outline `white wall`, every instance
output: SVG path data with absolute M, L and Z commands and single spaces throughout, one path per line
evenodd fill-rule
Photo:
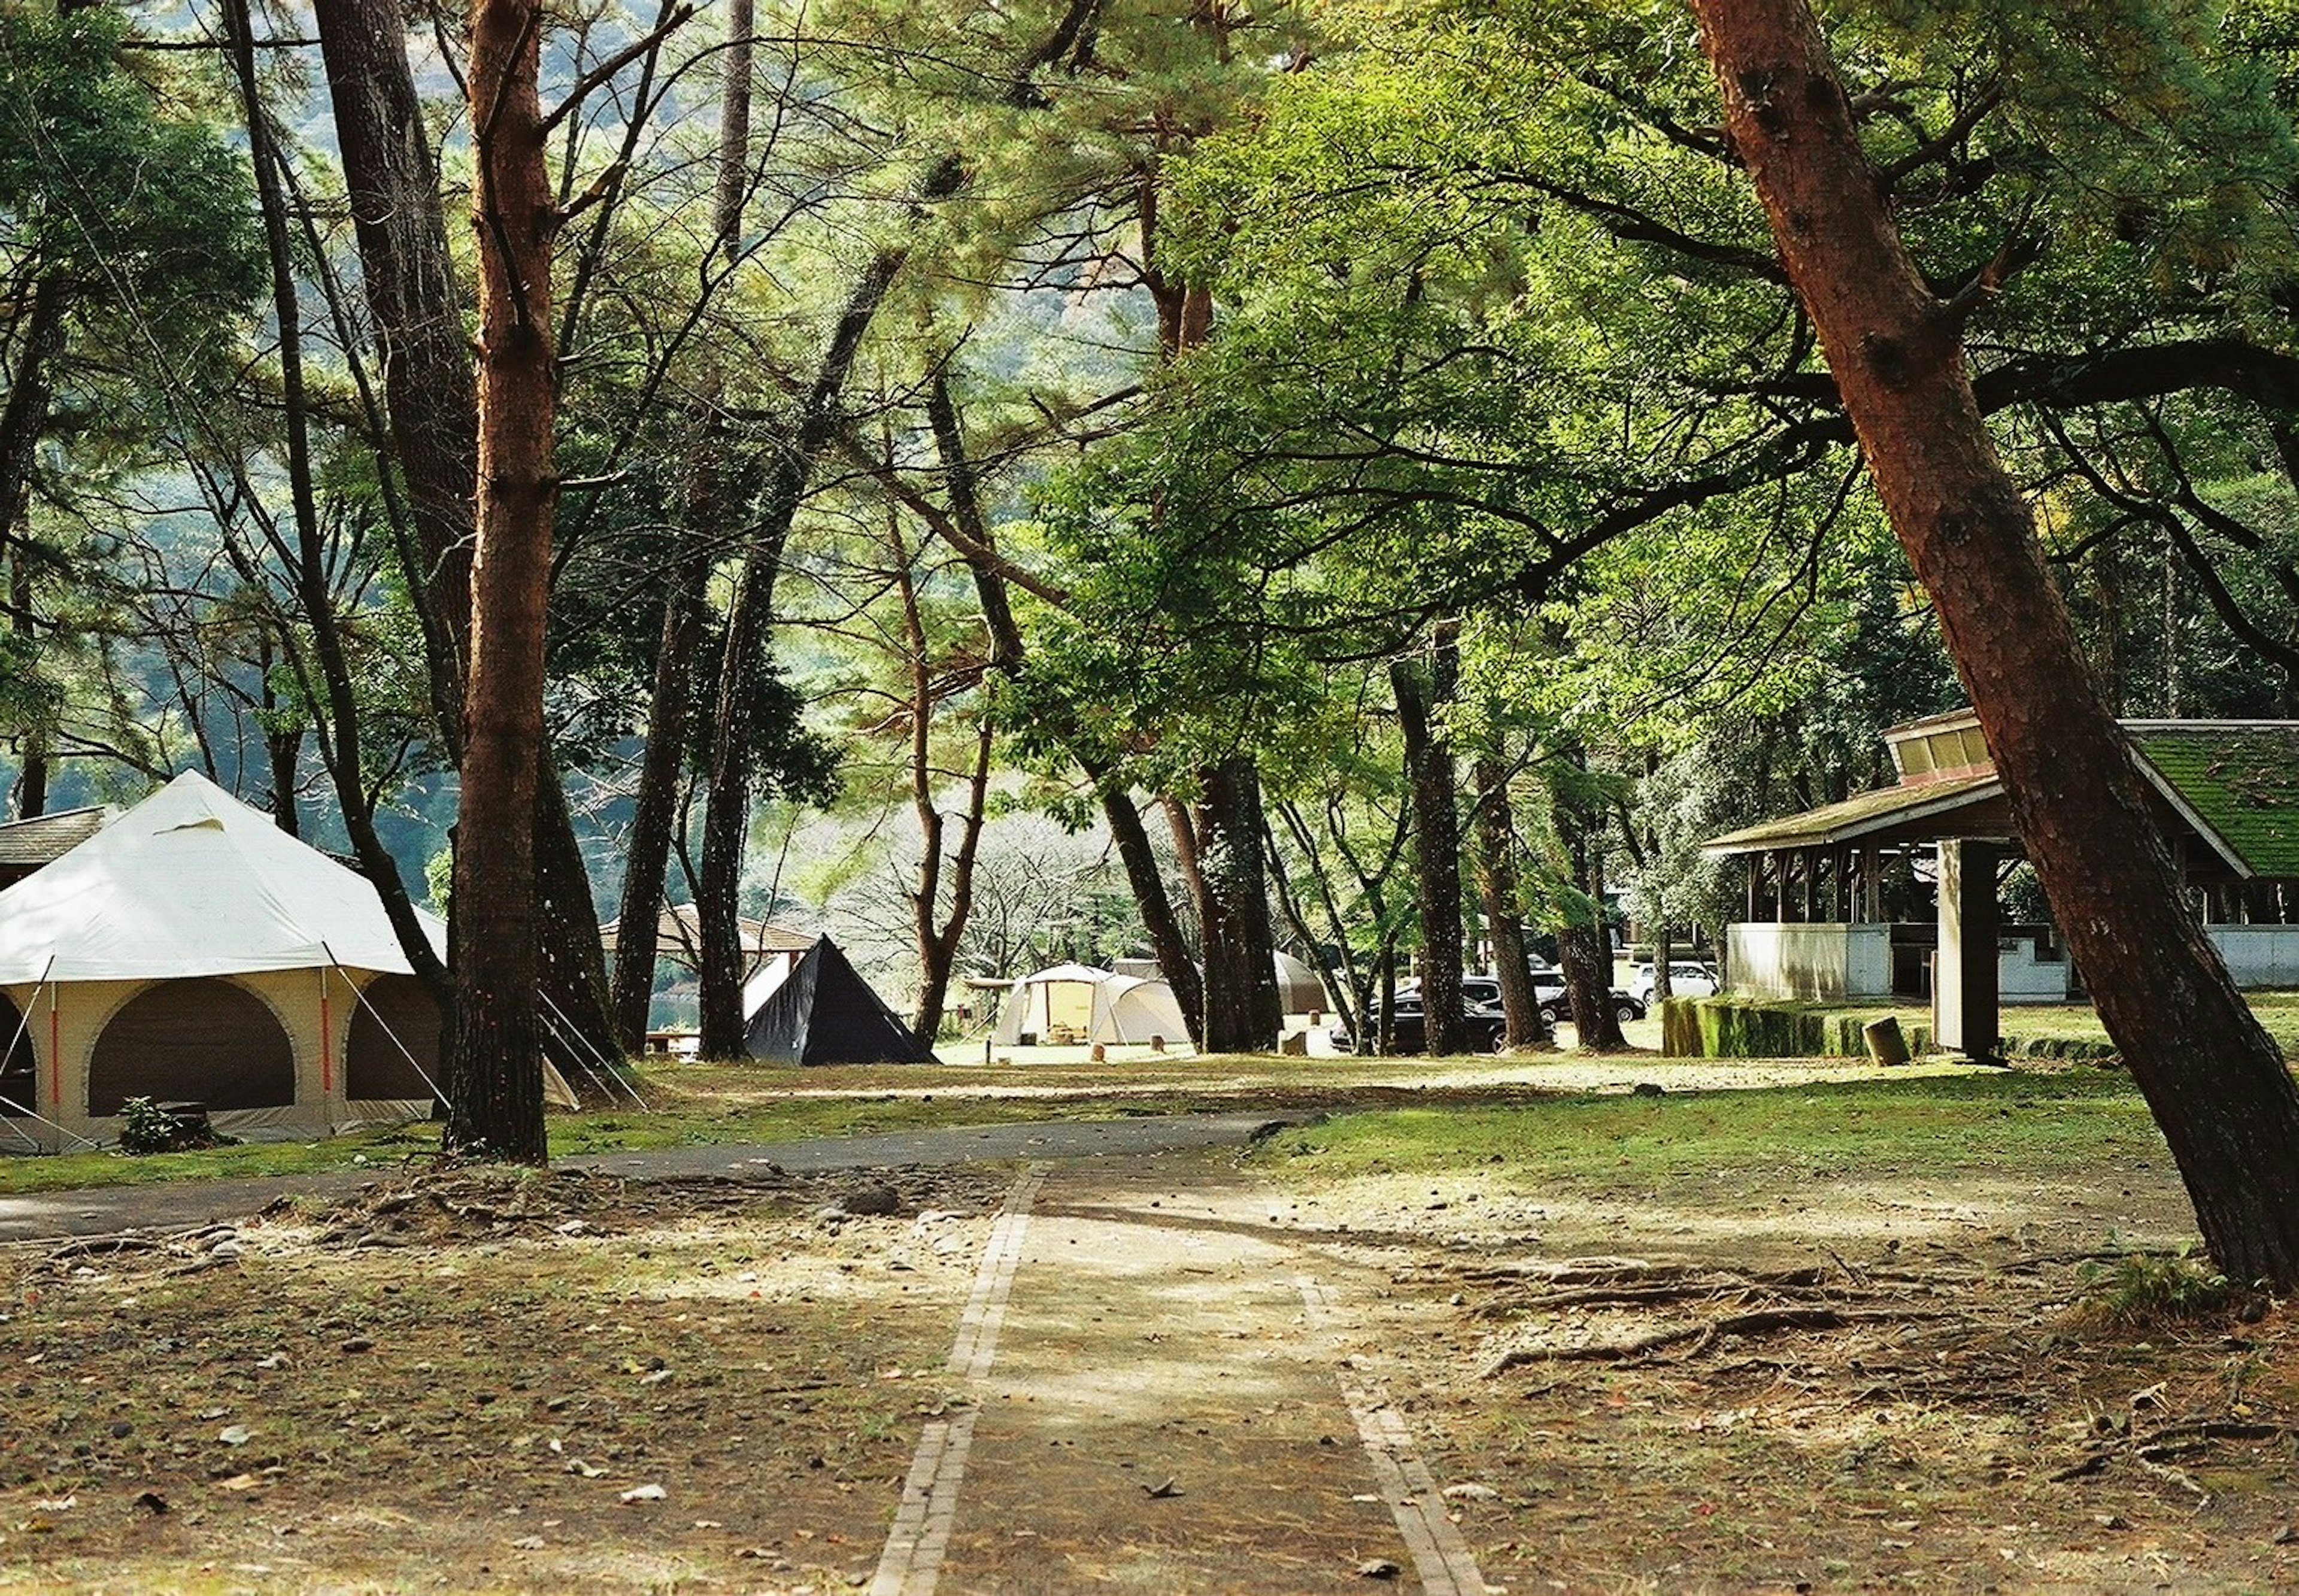
M 2037 940 L 2030 937 L 2004 938 L 1999 944 L 1999 1002 L 2005 1005 L 2060 1003 L 2069 1001 L 2070 962 L 2063 957 L 2054 960 L 2038 959 Z
M 1743 922 L 1728 926 L 1726 941 L 1728 991 L 1737 995 L 1830 1002 L 1888 998 L 1891 983 L 1889 927 L 1882 925 Z
M 2204 927 L 2207 936 L 2218 947 L 2237 987 L 2299 986 L 2299 927 L 2268 925 L 2214 925 Z

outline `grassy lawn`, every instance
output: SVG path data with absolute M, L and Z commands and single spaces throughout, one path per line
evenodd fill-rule
M 1350 1114 L 1272 1138 L 1255 1157 L 1287 1178 L 1343 1179 L 1367 1174 L 1458 1173 L 1476 1168 L 1516 1186 L 1583 1189 L 1615 1187 L 1625 1178 L 1649 1185 L 1687 1181 L 1759 1180 L 1783 1185 L 1840 1176 L 1918 1176 L 1992 1168 L 2042 1180 L 2170 1160 L 2141 1098 L 2124 1074 L 2082 1068 L 2048 1073 L 2013 1071 L 1810 1085 L 1774 1089 L 1564 1099 L 1531 1107 L 1377 1110 Z
M 1451 1078 L 1494 1072 L 1497 1060 L 1352 1060 L 1215 1056 L 1092 1065 L 875 1067 L 790 1069 L 651 1062 L 634 1072 L 640 1103 L 549 1117 L 550 1150 L 553 1158 L 684 1146 L 758 1143 L 1018 1120 L 1079 1120 L 1233 1108 L 1244 1101 L 1322 1101 L 1333 1094 L 1405 1093 L 1441 1068 Z M 419 1124 L 353 1133 L 316 1142 L 261 1142 L 199 1151 L 130 1158 L 111 1151 L 0 1159 L 0 1195 L 187 1179 L 293 1176 L 363 1167 L 394 1167 L 436 1156 L 440 1138 L 436 1125 Z
M 2008 1037 L 2044 1036 L 2106 1041 L 2106 1029 L 2094 1008 L 2088 1002 L 2040 1005 L 2004 1004 L 2000 1012 L 2000 1027 Z M 2257 990 L 2242 994 L 2259 1021 L 2288 1056 L 2299 1057 L 2299 990 Z M 1863 1022 L 1896 1014 L 1904 1027 L 1930 1024 L 1930 1010 L 1921 1007 L 1895 1008 L 1880 1007 L 1872 1009 L 1849 1008 L 1839 1010 Z

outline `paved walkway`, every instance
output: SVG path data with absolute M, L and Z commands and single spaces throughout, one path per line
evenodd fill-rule
M 564 1159 L 554 1167 L 598 1169 L 642 1180 L 756 1174 L 768 1165 L 804 1172 L 1019 1160 L 1105 1158 L 1243 1144 L 1271 1126 L 1314 1118 L 1302 1113 L 1229 1113 L 1133 1118 L 1101 1122 L 1030 1122 L 824 1139 L 775 1144 L 703 1146 Z M 105 1234 L 133 1229 L 162 1232 L 210 1224 L 249 1214 L 284 1195 L 332 1196 L 353 1192 L 391 1173 L 381 1167 L 302 1176 L 120 1185 L 0 1198 L 0 1243 Z
M 1399 1414 L 1374 1377 L 1341 1351 L 1349 1293 L 1373 1285 L 1274 1224 L 1258 1184 L 1202 1160 L 1140 1161 L 1025 1173 L 993 1228 L 949 1360 L 966 1405 L 927 1425 L 870 1589 L 871 1596 L 934 1596 L 937 1590 L 1009 1596 L 1108 1589 L 1169 1592 L 1340 1593 L 1392 1578 L 1435 1596 L 1482 1596 L 1487 1587 Z

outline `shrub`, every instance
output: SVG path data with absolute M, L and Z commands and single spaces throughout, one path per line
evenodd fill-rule
M 134 1157 L 230 1144 L 231 1139 L 216 1135 L 203 1119 L 187 1122 L 146 1097 L 127 1099 L 122 1109 L 122 1126 L 118 1143 L 121 1151 Z
M 2109 1263 L 2087 1264 L 2079 1276 L 2084 1293 L 2070 1317 L 2079 1326 L 2121 1331 L 2141 1330 L 2178 1321 L 2205 1318 L 2228 1306 L 2237 1294 L 2229 1280 L 2182 1250 L 2176 1254 L 2129 1253 Z

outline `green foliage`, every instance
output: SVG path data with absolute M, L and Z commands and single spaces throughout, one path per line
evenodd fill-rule
M 2145 1332 L 2213 1316 L 2229 1305 L 2237 1293 L 2228 1279 L 2183 1249 L 2172 1254 L 2132 1252 L 2109 1262 L 2086 1263 L 2078 1273 L 2082 1296 L 2068 1316 L 2079 1327 L 2125 1333 Z
M 138 1157 L 229 1145 L 230 1139 L 217 1135 L 203 1121 L 195 1123 L 174 1115 L 147 1097 L 135 1097 L 124 1102 L 119 1144 L 121 1152 Z

